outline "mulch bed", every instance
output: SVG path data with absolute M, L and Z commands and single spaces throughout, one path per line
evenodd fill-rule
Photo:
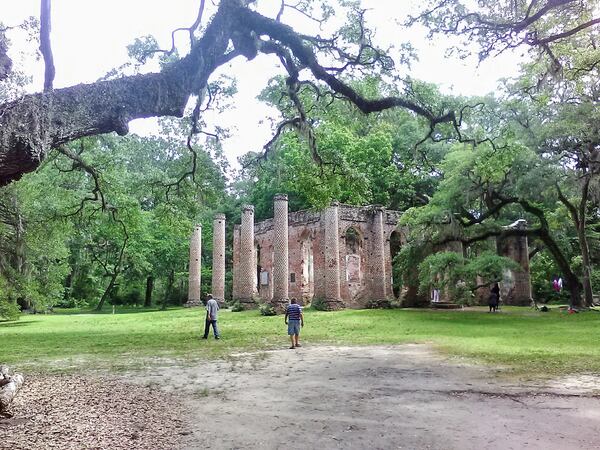
M 13 418 L 0 418 L 0 448 L 15 449 L 176 449 L 180 436 L 187 433 L 183 429 L 183 411 L 176 398 L 157 389 L 125 383 L 114 379 L 69 375 L 50 376 L 46 375 L 29 376 L 25 375 L 25 384 L 9 408 Z

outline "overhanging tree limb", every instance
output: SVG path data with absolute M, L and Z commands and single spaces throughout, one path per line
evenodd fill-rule
M 35 169 L 45 157 L 49 150 L 81 137 L 113 132 L 123 135 L 128 132 L 128 122 L 133 119 L 160 116 L 182 116 L 189 97 L 198 93 L 206 85 L 209 78 L 218 67 L 240 54 L 252 60 L 259 51 L 258 36 L 268 36 L 290 52 L 301 67 L 307 67 L 315 78 L 325 83 L 335 95 L 343 96 L 353 103 L 364 113 L 376 112 L 395 107 L 405 108 L 427 119 L 433 125 L 456 121 L 454 111 L 434 112 L 410 99 L 399 97 L 389 97 L 378 99 L 367 99 L 320 64 L 315 51 L 314 40 L 297 33 L 290 27 L 248 9 L 249 0 L 221 0 L 217 11 L 199 39 L 195 40 L 188 55 L 157 73 L 132 76 L 27 95 L 15 101 L 0 105 L 0 185 L 4 185 Z M 231 51 L 231 42 L 235 49 Z

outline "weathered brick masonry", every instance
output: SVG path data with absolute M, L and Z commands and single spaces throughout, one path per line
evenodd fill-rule
M 334 203 L 322 212 L 302 211 L 287 213 L 287 267 L 278 266 L 276 261 L 286 261 L 282 257 L 285 252 L 285 220 L 282 216 L 287 210 L 287 197 L 277 196 L 275 202 L 275 219 L 270 219 L 254 224 L 255 252 L 258 256 L 254 280 L 260 301 L 280 305 L 286 292 L 282 275 L 287 272 L 287 298 L 295 297 L 305 305 L 315 299 L 324 301 L 328 309 L 338 309 L 343 307 L 362 308 L 370 301 L 385 300 L 393 296 L 391 279 L 392 269 L 392 255 L 390 249 L 390 237 L 397 229 L 400 212 L 386 210 L 378 206 L 354 207 Z M 242 256 L 241 239 L 241 227 L 237 225 L 234 229 L 234 298 L 244 299 L 244 292 L 236 280 L 236 262 L 250 259 L 248 255 Z
M 406 231 L 397 225 L 402 212 L 387 210 L 380 206 L 355 207 L 333 203 L 322 212 L 305 211 L 289 212 L 287 195 L 278 194 L 274 199 L 274 218 L 254 224 L 254 208 L 250 205 L 243 207 L 241 225 L 234 225 L 233 246 L 233 299 L 239 301 L 244 308 L 253 308 L 259 303 L 270 303 L 280 312 L 290 297 L 296 297 L 303 305 L 319 300 L 327 309 L 360 308 L 400 296 L 406 304 L 415 304 L 418 297 L 416 286 L 405 286 L 403 292 L 394 292 L 392 280 L 392 259 L 406 241 Z M 505 275 L 502 296 L 506 304 L 529 304 L 531 298 L 527 238 L 516 236 L 497 243 L 497 252 L 518 261 L 524 271 L 511 271 Z M 217 298 L 224 296 L 225 262 L 225 215 L 216 214 L 213 224 L 213 295 Z M 190 299 L 199 298 L 199 274 L 200 228 L 196 228 L 191 240 L 190 261 Z M 454 242 L 439 250 L 462 252 L 462 243 Z M 526 227 L 525 221 L 518 221 L 510 227 Z

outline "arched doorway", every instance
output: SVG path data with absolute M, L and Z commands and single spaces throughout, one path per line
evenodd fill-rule
M 254 292 L 258 293 L 260 297 L 262 297 L 261 292 L 261 274 L 262 270 L 261 263 L 261 245 L 257 242 L 255 244 L 255 250 L 254 254 L 255 258 L 255 273 Z
M 355 298 L 358 292 L 360 291 L 363 278 L 364 263 L 363 258 L 363 238 L 359 230 L 353 227 L 349 227 L 346 231 L 345 236 L 345 245 L 346 255 L 345 259 L 346 271 L 346 279 L 351 298 Z
M 301 236 L 301 293 L 304 306 L 311 302 L 314 295 L 314 265 L 313 246 L 313 242 L 308 233 Z

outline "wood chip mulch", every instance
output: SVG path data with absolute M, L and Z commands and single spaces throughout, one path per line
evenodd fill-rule
M 0 418 L 0 449 L 115 449 L 177 449 L 180 436 L 187 434 L 182 421 L 183 411 L 174 396 L 165 394 L 158 389 L 125 383 L 114 379 L 85 377 L 72 375 L 52 376 L 26 376 L 25 384 L 9 408 L 12 418 Z

